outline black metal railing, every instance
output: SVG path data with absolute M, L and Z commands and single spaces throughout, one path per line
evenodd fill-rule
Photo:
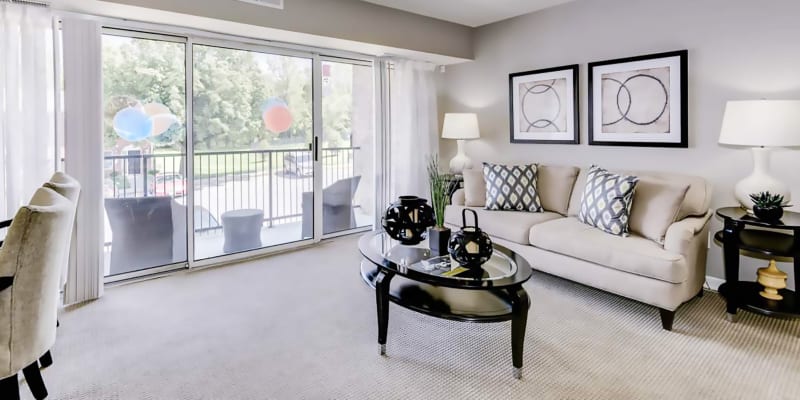
M 195 231 L 201 231 L 219 228 L 221 214 L 230 210 L 249 208 L 258 208 L 264 210 L 267 225 L 299 221 L 302 216 L 302 193 L 313 191 L 313 153 L 306 149 L 283 149 L 279 150 L 208 151 L 195 153 L 193 161 L 194 174 L 186 174 L 186 153 L 177 153 L 105 155 L 104 196 L 108 198 L 162 196 L 172 196 L 183 205 L 189 186 L 185 176 L 194 175 Z M 323 187 L 355 175 L 354 157 L 358 147 L 321 148 Z

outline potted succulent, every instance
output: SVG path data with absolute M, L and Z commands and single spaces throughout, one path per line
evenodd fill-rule
M 440 173 L 438 158 L 437 156 L 430 156 L 428 162 L 427 169 L 431 195 L 431 206 L 433 207 L 435 218 L 435 225 L 429 228 L 428 233 L 429 246 L 432 252 L 439 255 L 446 254 L 451 231 L 450 229 L 444 226 L 444 216 L 445 208 L 449 201 L 448 197 L 450 181 L 447 175 Z
M 783 208 L 791 206 L 784 203 L 784 196 L 765 191 L 765 192 L 749 194 L 749 196 L 753 203 L 753 212 L 757 218 L 769 222 L 774 222 L 780 220 L 783 215 Z

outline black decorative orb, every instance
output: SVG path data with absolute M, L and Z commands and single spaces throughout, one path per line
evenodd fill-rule
M 405 245 L 411 245 L 418 244 L 427 237 L 427 228 L 435 225 L 434 214 L 433 208 L 427 204 L 427 200 L 414 196 L 400 196 L 398 200 L 392 203 L 386 210 L 382 219 L 382 226 L 389 236 Z
M 490 258 L 493 252 L 492 242 L 490 237 L 478 227 L 478 220 L 477 213 L 473 210 L 464 208 L 462 211 L 462 219 L 463 227 L 458 231 L 453 233 L 448 244 L 448 250 L 453 259 L 461 265 L 470 268 L 478 268 Z M 472 212 L 475 222 L 475 226 L 467 226 L 466 217 L 466 212 Z

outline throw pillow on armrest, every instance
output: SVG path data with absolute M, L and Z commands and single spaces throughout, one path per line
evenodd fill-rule
M 482 169 L 469 169 L 462 171 L 465 199 L 465 206 L 470 207 L 485 207 L 486 203 L 486 183 L 485 183 Z
M 635 176 L 616 174 L 594 165 L 589 170 L 585 186 L 581 198 L 581 204 L 578 216 L 579 221 L 608 233 L 624 237 L 629 236 L 629 221 L 633 197 L 639 178 Z
M 538 212 L 543 211 L 537 189 L 537 164 L 507 166 L 498 164 L 483 163 L 483 174 L 486 186 L 486 203 L 485 208 L 489 210 L 504 210 Z
M 633 200 L 629 225 L 631 231 L 657 243 L 663 245 L 666 233 L 670 225 L 675 222 L 680 208 L 689 189 L 689 185 L 650 177 L 642 175 L 637 185 Z

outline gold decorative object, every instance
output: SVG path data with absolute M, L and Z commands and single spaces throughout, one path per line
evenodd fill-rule
M 786 287 L 787 274 L 777 268 L 775 260 L 770 260 L 768 267 L 757 269 L 758 283 L 764 286 L 764 290 L 758 293 L 763 297 L 772 300 L 781 300 L 784 298 L 777 291 Z

